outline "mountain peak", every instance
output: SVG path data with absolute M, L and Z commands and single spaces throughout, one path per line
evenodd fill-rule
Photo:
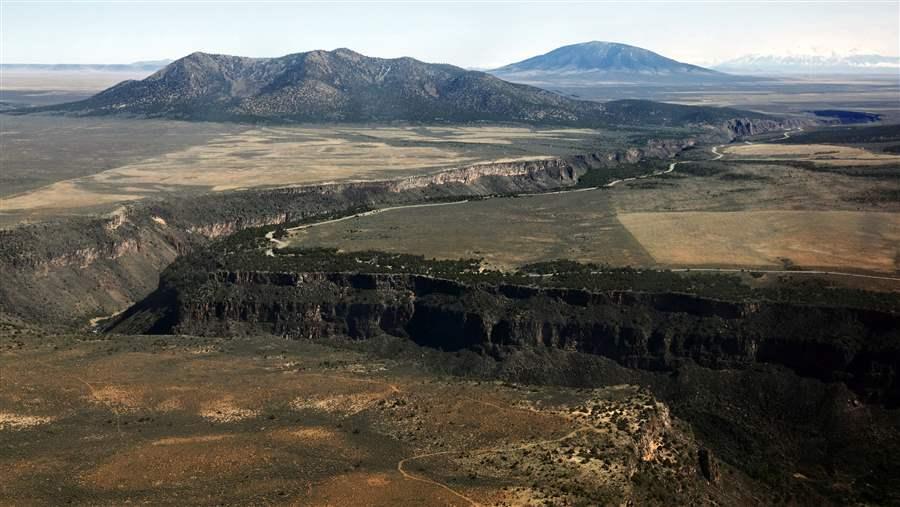
M 368 57 L 346 48 L 318 50 L 272 58 L 252 58 L 195 52 L 177 60 L 144 80 L 127 82 L 106 90 L 85 101 L 58 106 L 57 110 L 79 111 L 85 114 L 128 114 L 141 116 L 207 120 L 296 121 L 489 121 L 561 124 L 591 124 L 602 122 L 604 109 L 601 104 L 577 102 L 543 90 L 510 84 L 488 75 L 448 65 L 429 64 L 410 58 L 385 59 Z
M 184 62 L 199 61 L 201 62 L 206 61 L 219 60 L 223 59 L 232 58 L 227 55 L 218 54 L 199 51 L 196 51 L 192 53 L 174 61 L 173 63 Z
M 585 72 L 662 75 L 667 74 L 682 74 L 691 73 L 696 74 L 717 75 L 715 71 L 677 61 L 648 50 L 627 44 L 603 41 L 592 41 L 560 47 L 544 54 L 502 67 L 493 71 L 499 75 L 520 73 L 561 72 L 570 73 Z
M 614 42 L 608 41 L 603 41 L 595 40 L 582 43 L 578 43 L 572 44 L 565 46 L 563 46 L 560 48 L 585 47 L 601 48 L 608 47 L 613 47 L 630 48 L 641 49 L 639 47 L 623 43 Z
M 357 52 L 345 47 L 335 49 L 330 52 L 336 55 L 343 56 L 362 57 L 363 55 Z

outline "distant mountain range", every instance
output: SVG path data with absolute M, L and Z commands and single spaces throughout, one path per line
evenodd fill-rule
M 777 56 L 773 55 L 747 55 L 718 64 L 714 68 L 721 71 L 748 74 L 767 74 L 774 75 L 797 74 L 891 74 L 896 75 L 900 74 L 900 57 L 883 56 L 870 54 L 866 55 L 833 56 L 807 55 Z
M 11 71 L 57 71 L 80 72 L 154 72 L 168 65 L 173 60 L 142 61 L 126 64 L 19 64 L 15 63 L 5 64 L 0 64 L 0 70 Z
M 620 43 L 594 41 L 561 47 L 544 54 L 488 71 L 492 74 L 506 80 L 542 86 L 559 86 L 590 85 L 606 83 L 647 83 L 652 84 L 718 82 L 734 80 L 736 77 L 709 69 L 677 61 L 642 48 Z
M 195 53 L 171 63 L 146 79 L 125 81 L 83 101 L 26 110 L 20 112 L 55 111 L 93 115 L 117 114 L 197 120 L 293 122 L 516 122 L 538 124 L 593 126 L 614 124 L 671 125 L 698 124 L 718 124 L 734 118 L 764 118 L 761 114 L 724 108 L 682 106 L 644 101 L 623 101 L 604 103 L 576 100 L 531 86 L 510 83 L 483 72 L 469 71 L 450 65 L 425 63 L 411 58 L 382 59 L 366 57 L 347 48 L 331 51 L 314 51 L 273 58 L 255 58 Z

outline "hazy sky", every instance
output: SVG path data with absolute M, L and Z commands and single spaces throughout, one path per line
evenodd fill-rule
M 492 2 L 369 2 L 323 3 L 278 1 L 268 2 L 187 2 L 85 1 L 55 2 L 0 0 L 0 63 L 120 63 L 178 57 L 198 51 L 262 57 L 318 49 L 348 47 L 373 57 L 411 56 L 425 61 L 449 63 L 467 67 L 492 67 L 516 61 L 567 44 L 595 40 L 622 42 L 644 47 L 690 63 L 709 64 L 749 53 L 803 54 L 858 53 L 900 54 L 900 0 L 876 1 L 818 1 Z

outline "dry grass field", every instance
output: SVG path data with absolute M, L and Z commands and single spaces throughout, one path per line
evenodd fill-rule
M 32 191 L 56 182 L 75 179 L 206 143 L 214 139 L 244 131 L 248 126 L 217 123 L 195 123 L 161 120 L 143 120 L 83 118 L 55 116 L 20 116 L 0 115 L 0 196 L 6 197 Z
M 2 142 L 11 183 L 21 189 L 18 193 L 10 192 L 0 201 L 0 223 L 10 224 L 60 215 L 94 213 L 122 202 L 167 193 L 222 191 L 254 187 L 273 187 L 327 182 L 385 179 L 486 162 L 529 159 L 608 148 L 621 134 L 579 129 L 538 129 L 510 127 L 262 127 L 176 122 L 130 122 L 119 120 L 3 117 Z M 112 143 L 121 135 L 116 128 L 132 129 L 122 149 Z M 46 167 L 46 175 L 29 184 L 33 166 Z M 131 147 L 138 139 L 149 139 L 151 148 Z M 172 125 L 174 136 L 153 131 Z M 74 152 L 74 161 L 64 158 Z
M 84 186 L 116 186 L 122 188 L 156 185 L 173 189 L 182 186 L 200 186 L 216 191 L 265 186 L 277 186 L 351 180 L 381 179 L 414 171 L 421 172 L 488 161 L 486 157 L 451 146 L 446 142 L 398 129 L 387 129 L 387 136 L 380 138 L 377 130 L 367 131 L 364 139 L 358 131 L 320 129 L 316 128 L 280 129 L 264 128 L 227 136 L 202 145 L 99 173 L 77 183 Z M 510 141 L 489 135 L 478 143 L 503 145 Z M 396 146 L 384 140 L 401 139 L 411 145 Z M 522 157 L 509 156 L 502 159 L 515 160 Z
M 828 268 L 846 270 L 864 270 L 894 274 L 900 270 L 900 215 L 892 213 L 838 211 L 750 211 L 739 212 L 626 213 L 619 215 L 619 219 L 657 263 L 663 266 L 766 267 Z
M 668 409 L 634 387 L 623 386 L 586 390 L 520 386 L 442 378 L 396 361 L 374 361 L 359 352 L 273 337 L 229 340 L 182 337 L 116 337 L 109 339 L 44 337 L 39 345 L 9 343 L 0 354 L 4 365 L 0 401 L 0 505 L 44 504 L 121 505 L 125 503 L 339 505 L 498 505 L 545 500 L 551 503 L 577 503 L 581 494 L 627 498 L 631 490 L 628 476 L 640 467 L 646 470 L 685 467 L 695 482 L 693 441 L 669 427 Z
M 820 165 L 841 166 L 868 165 L 891 165 L 900 168 L 900 156 L 876 153 L 860 148 L 846 146 L 819 144 L 741 144 L 724 148 L 724 154 L 731 158 L 758 158 L 762 160 L 773 159 L 808 160 Z
M 347 250 L 378 250 L 419 254 L 431 258 L 483 258 L 487 267 L 507 269 L 533 262 L 562 258 L 588 262 L 638 266 L 652 264 L 652 259 L 618 221 L 607 193 L 600 191 L 569 193 L 476 201 L 438 206 L 397 209 L 310 228 L 293 231 L 289 244 L 297 246 L 322 246 L 337 247 Z

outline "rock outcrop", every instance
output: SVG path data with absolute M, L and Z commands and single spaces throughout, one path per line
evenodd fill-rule
M 778 119 L 780 120 L 753 118 L 732 118 L 723 123 L 721 128 L 730 135 L 730 139 L 750 136 L 810 126 L 816 124 L 816 121 L 805 119 Z

